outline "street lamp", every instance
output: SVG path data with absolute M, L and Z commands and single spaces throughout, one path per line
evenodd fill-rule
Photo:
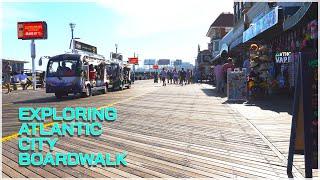
M 116 52 L 117 55 L 118 44 L 115 44 Z
M 69 23 L 70 29 L 71 27 L 71 32 L 72 38 L 73 40 L 73 32 L 76 24 L 74 23 Z
M 71 29 L 71 38 L 70 42 L 69 49 L 71 48 L 71 43 L 73 42 L 74 36 L 73 34 L 74 30 L 76 24 L 74 23 L 69 23 L 69 25 Z M 73 52 L 74 52 L 73 48 L 72 51 Z

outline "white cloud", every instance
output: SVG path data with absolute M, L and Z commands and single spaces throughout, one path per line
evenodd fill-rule
M 16 22 L 20 21 L 24 19 L 31 19 L 35 17 L 34 13 L 24 10 L 15 8 L 8 6 L 10 4 L 6 3 L 7 4 L 2 3 L 0 7 L 0 12 L 2 12 L 0 18 L 1 26 L 2 29 L 9 28 L 16 28 Z
M 116 29 L 118 36 L 129 41 L 135 41 L 139 47 L 138 51 L 142 54 L 140 59 L 149 58 L 161 58 L 182 59 L 193 63 L 197 53 L 197 45 L 200 44 L 202 49 L 207 48 L 207 44 L 210 39 L 206 37 L 206 33 L 212 23 L 218 16 L 221 12 L 233 12 L 233 0 L 227 0 L 220 1 L 210 0 L 126 0 L 101 0 L 97 2 L 102 6 L 117 13 L 121 17 L 116 21 L 118 21 Z M 152 39 L 153 41 L 146 43 L 148 44 L 139 41 L 144 41 L 147 39 Z M 162 37 L 159 43 L 159 37 Z
M 203 0 L 199 1 L 195 0 L 190 0 L 188 1 L 182 0 L 114 0 L 102 0 L 98 2 L 105 7 L 113 10 L 120 14 L 123 19 L 120 21 L 118 29 L 119 34 L 128 37 L 136 37 L 147 36 L 156 33 L 160 33 L 181 30 L 198 26 L 203 26 L 207 29 L 212 22 L 214 18 L 224 11 L 232 10 L 232 2 L 234 1 L 227 0 L 217 3 L 217 1 L 209 0 Z

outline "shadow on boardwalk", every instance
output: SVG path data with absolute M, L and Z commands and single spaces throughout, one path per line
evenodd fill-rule
M 278 113 L 282 112 L 286 112 L 291 115 L 292 115 L 293 97 L 289 97 L 288 95 L 283 94 L 281 95 L 273 95 L 262 98 L 250 100 L 246 102 L 242 101 L 231 101 L 227 100 L 222 103 L 225 104 L 243 104 L 246 106 L 255 106 L 260 108 L 264 110 L 268 110 L 273 111 Z M 217 93 L 217 92 L 214 86 L 213 88 L 202 88 L 202 90 L 207 96 L 211 96 L 223 98 L 226 98 L 226 95 L 222 93 Z

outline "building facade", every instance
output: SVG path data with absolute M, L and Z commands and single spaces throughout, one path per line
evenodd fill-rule
M 208 49 L 210 52 L 212 57 L 211 60 L 217 56 L 220 52 L 220 41 L 228 32 L 232 30 L 233 26 L 233 14 L 229 13 L 221 13 L 210 26 L 206 36 L 210 38 L 210 42 L 208 45 Z
M 307 47 L 316 53 L 318 52 L 318 4 L 315 2 L 246 2 L 240 1 L 234 3 L 234 15 L 233 17 L 234 25 L 231 31 L 221 38 L 219 48 L 220 52 L 227 52 L 227 56 L 232 56 L 237 67 L 243 67 L 244 60 L 249 60 L 250 66 L 246 69 L 250 72 L 254 72 L 255 76 L 249 84 L 250 87 L 262 94 L 272 94 L 276 92 L 282 92 L 289 94 L 293 91 L 295 84 L 295 79 L 299 54 Z

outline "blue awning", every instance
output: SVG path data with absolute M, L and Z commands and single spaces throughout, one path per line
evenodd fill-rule
M 230 50 L 231 50 L 237 46 L 242 43 L 243 37 L 242 35 L 240 36 L 233 41 L 230 46 Z
M 253 25 L 243 32 L 243 42 L 246 42 L 260 34 L 265 31 L 276 25 L 279 21 L 279 7 L 275 7 L 274 9 L 266 14 L 261 18 L 255 22 L 254 21 Z

